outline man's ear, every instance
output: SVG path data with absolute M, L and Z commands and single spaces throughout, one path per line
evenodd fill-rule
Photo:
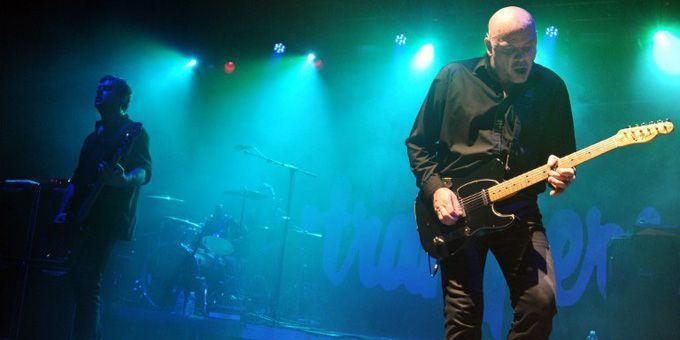
M 117 107 L 118 105 L 121 110 L 121 111 L 125 111 L 123 109 L 124 103 L 126 100 L 126 96 L 122 94 L 118 93 L 116 93 L 117 103 Z
M 492 55 L 492 43 L 487 34 L 487 37 L 485 37 L 484 41 L 486 48 L 487 55 L 490 56 Z

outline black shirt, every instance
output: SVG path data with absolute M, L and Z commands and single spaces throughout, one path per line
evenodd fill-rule
M 416 177 L 416 183 L 426 198 L 431 199 L 437 189 L 445 186 L 441 177 L 462 177 L 493 158 L 508 162 L 509 170 L 505 178 L 511 178 L 546 163 L 550 153 L 560 157 L 575 151 L 575 143 L 571 108 L 566 86 L 560 77 L 550 70 L 535 63 L 526 82 L 511 89 L 505 98 L 501 86 L 492 76 L 488 56 L 448 64 L 438 73 L 431 86 L 406 142 L 411 168 Z M 508 206 L 516 205 L 507 212 L 518 212 L 527 208 L 537 212 L 536 196 L 545 190 L 545 183 L 540 183 L 524 190 L 514 197 L 500 204 Z
M 89 193 L 88 186 L 96 181 L 98 177 L 97 165 L 101 162 L 110 160 L 120 145 L 125 131 L 131 127 L 133 122 L 125 115 L 113 125 L 104 127 L 101 121 L 97 121 L 95 125 L 95 131 L 86 137 L 81 150 L 78 164 L 71 181 L 76 187 L 74 203 L 77 207 L 80 200 Z M 137 201 L 139 194 L 139 186 L 119 188 L 105 185 L 102 189 L 84 222 L 87 226 L 99 228 L 113 228 L 115 235 L 121 239 L 131 239 L 134 226 Z M 128 151 L 119 162 L 127 172 L 139 167 L 146 171 L 145 185 L 150 180 L 152 171 L 151 160 L 149 149 L 149 137 L 146 131 L 142 128 L 140 134 L 135 138 Z

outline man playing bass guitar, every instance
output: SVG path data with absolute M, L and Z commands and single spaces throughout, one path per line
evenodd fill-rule
M 148 135 L 141 125 L 132 121 L 126 113 L 133 92 L 125 80 L 108 75 L 101 79 L 97 87 L 94 105 L 102 118 L 95 125 L 95 131 L 87 136 L 81 150 L 78 164 L 66 190 L 60 210 L 55 218 L 56 223 L 70 225 L 69 229 L 76 229 L 77 239 L 71 274 L 76 305 L 73 333 L 73 339 L 97 339 L 102 337 L 99 327 L 99 312 L 102 275 L 116 240 L 130 240 L 133 232 L 139 187 L 151 179 L 151 164 Z

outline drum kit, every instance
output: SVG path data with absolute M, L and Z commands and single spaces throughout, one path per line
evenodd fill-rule
M 281 291 L 287 235 L 291 233 L 319 241 L 323 235 L 308 232 L 291 224 L 291 203 L 294 191 L 295 176 L 299 174 L 312 177 L 316 175 L 293 165 L 268 158 L 253 146 L 239 145 L 235 149 L 286 170 L 289 174 L 287 193 L 284 210 L 280 209 L 272 186 L 264 182 L 255 190 L 244 188 L 224 190 L 223 194 L 239 201 L 240 207 L 238 219 L 226 213 L 222 205 L 217 205 L 211 215 L 201 224 L 168 212 L 179 209 L 164 210 L 161 214 L 148 214 L 162 217 L 162 231 L 149 231 L 141 237 L 151 241 L 143 261 L 141 277 L 136 280 L 134 286 L 135 295 L 155 308 L 172 311 L 187 316 L 209 316 L 211 312 L 223 313 L 234 309 L 269 310 L 275 320 Z M 184 199 L 161 195 L 150 195 L 146 198 L 162 204 L 156 206 L 184 205 Z M 258 214 L 247 214 L 255 228 L 246 228 L 246 205 L 256 200 Z M 263 214 L 263 205 L 272 208 Z
M 142 266 L 142 276 L 136 280 L 135 291 L 140 292 L 143 300 L 155 308 L 163 310 L 169 310 L 186 315 L 204 316 L 213 311 L 231 310 L 245 307 L 245 302 L 252 299 L 245 293 L 241 278 L 246 259 L 245 249 L 249 234 L 243 223 L 244 219 L 246 202 L 250 200 L 272 198 L 272 194 L 250 189 L 224 190 L 225 195 L 239 198 L 241 202 L 241 209 L 239 221 L 227 213 L 221 204 L 216 205 L 213 212 L 204 222 L 200 223 L 176 216 L 164 216 L 160 240 L 156 241 L 150 248 Z M 150 200 L 183 204 L 184 200 L 169 196 L 149 195 Z M 186 312 L 187 304 L 192 304 L 192 312 Z M 192 297 L 193 302 L 189 302 L 188 296 Z

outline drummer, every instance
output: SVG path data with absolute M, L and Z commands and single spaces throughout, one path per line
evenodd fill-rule
M 216 205 L 213 214 L 205 221 L 203 234 L 206 236 L 214 236 L 237 242 L 244 237 L 245 232 L 242 227 L 235 222 L 232 217 L 225 212 L 222 204 Z

